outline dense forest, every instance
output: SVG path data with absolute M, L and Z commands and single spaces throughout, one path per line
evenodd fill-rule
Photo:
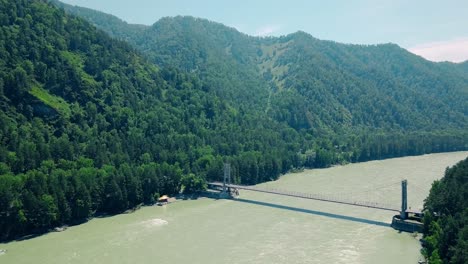
M 308 139 L 309 144 L 302 147 L 300 152 L 311 160 L 310 153 L 327 152 L 325 163 L 329 164 L 344 160 L 351 161 L 360 161 L 406 155 L 413 153 L 435 152 L 467 148 L 468 110 L 465 103 L 468 96 L 468 76 L 464 70 L 466 64 L 442 63 L 429 62 L 393 44 L 377 45 L 348 45 L 316 39 L 303 31 L 281 37 L 258 38 L 249 36 L 221 24 L 198 18 L 186 17 L 162 18 L 151 26 L 138 25 L 139 31 L 129 30 L 133 26 L 111 15 L 89 9 L 58 3 L 68 12 L 81 16 L 117 38 L 126 40 L 143 53 L 154 63 L 160 66 L 175 67 L 185 72 L 197 75 L 204 84 L 214 88 L 217 95 L 246 111 L 287 125 Z
M 424 246 L 423 253 L 429 260 L 429 264 L 446 263 L 451 263 L 456 264 L 468 263 L 468 188 L 468 158 L 446 170 L 445 175 L 442 179 L 433 183 L 430 193 L 425 202 L 425 207 L 426 213 L 424 219 Z
M 152 204 L 159 195 L 202 190 L 207 180 L 221 180 L 224 161 L 231 163 L 234 182 L 244 184 L 253 184 L 274 179 L 294 168 L 326 167 L 335 164 L 426 153 L 467 149 L 467 78 L 457 65 L 435 64 L 409 54 L 394 45 L 372 46 L 351 46 L 317 40 L 302 32 L 279 38 L 253 38 L 217 23 L 188 17 L 164 18 L 152 26 L 132 25 L 96 11 L 65 6 L 66 11 L 45 0 L 0 0 L 0 241 L 28 234 L 43 232 L 54 226 L 79 223 L 97 214 L 115 214 L 145 204 Z M 101 24 L 98 29 L 84 18 Z M 74 9 L 78 16 L 67 14 Z
M 118 213 L 143 203 L 152 204 L 159 194 L 178 193 L 183 185 L 188 187 L 187 191 L 203 187 L 200 179 L 220 179 L 223 161 L 229 160 L 237 170 L 233 170 L 236 181 L 248 184 L 273 179 L 293 167 L 300 166 L 296 153 L 301 143 L 298 133 L 284 125 L 239 110 L 215 95 L 212 87 L 204 86 L 197 78 L 179 72 L 173 68 L 161 69 L 149 63 L 136 51 L 126 43 L 112 39 L 83 20 L 66 14 L 43 1 L 2 1 L 0 7 L 0 101 L 1 105 L 0 120 L 0 237 L 5 239 L 33 232 L 40 232 L 52 226 L 80 222 L 97 213 Z

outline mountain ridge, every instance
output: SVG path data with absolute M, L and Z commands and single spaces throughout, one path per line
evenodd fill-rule
M 70 4 L 63 3 L 58 0 L 48 0 L 58 6 L 67 10 L 72 13 L 78 14 L 80 9 L 83 14 L 81 15 L 91 22 L 96 26 L 101 28 L 103 24 L 96 21 L 97 17 L 93 17 L 85 14 L 88 10 L 95 14 L 108 19 L 122 22 L 122 25 L 138 26 L 144 28 L 150 27 L 159 22 L 159 20 L 164 19 L 182 17 L 191 18 L 201 20 L 205 20 L 209 22 L 217 23 L 229 28 L 233 29 L 241 34 L 251 37 L 256 38 L 266 39 L 271 38 L 277 38 L 286 37 L 290 35 L 301 34 L 305 34 L 316 38 L 310 33 L 302 30 L 298 30 L 284 35 L 278 36 L 260 36 L 250 35 L 241 31 L 234 27 L 228 26 L 216 21 L 200 17 L 197 17 L 189 15 L 165 16 L 160 18 L 153 23 L 148 25 L 144 24 L 135 24 L 129 23 L 123 19 L 122 19 L 117 16 L 93 9 Z M 369 46 L 394 45 L 401 47 L 399 44 L 391 42 L 385 43 L 379 43 L 363 44 L 353 43 L 339 42 L 332 40 L 319 39 L 322 41 L 327 41 L 346 45 Z M 457 63 L 453 62 L 437 62 L 431 61 L 419 55 L 414 54 L 405 48 L 402 48 L 413 54 L 420 57 L 425 60 L 436 63 L 447 63 L 456 65 L 460 65 L 464 63 L 468 62 L 468 60 L 461 62 Z
M 466 129 L 468 121 L 464 101 L 467 97 L 468 79 L 459 64 L 431 62 L 411 53 L 395 44 L 359 45 L 320 40 L 302 31 L 279 37 L 253 37 L 216 22 L 188 16 L 164 17 L 145 29 L 142 35 L 129 41 L 158 65 L 175 67 L 200 76 L 203 81 L 216 89 L 218 95 L 237 104 L 247 104 L 249 109 L 264 110 L 270 118 L 286 123 L 296 129 L 312 129 L 314 133 L 335 131 L 350 132 L 346 127 L 351 126 L 355 129 L 416 130 L 431 127 L 449 127 Z M 384 105 L 390 111 L 380 112 L 380 105 Z M 284 115 L 283 109 L 289 109 L 292 113 Z M 441 109 L 435 116 L 431 109 Z M 70 7 L 69 12 L 75 11 Z
M 217 56 L 223 56 L 222 49 L 227 47 L 241 49 L 235 45 L 243 47 L 243 51 L 225 57 L 224 60 L 233 59 L 242 64 L 256 61 L 255 55 L 258 51 L 259 45 L 271 43 L 278 44 L 287 40 L 292 41 L 292 46 L 296 48 L 295 53 L 288 57 L 282 56 L 281 60 L 276 59 L 277 66 L 296 66 L 296 70 L 292 70 L 292 76 L 305 69 L 304 75 L 311 75 L 308 67 L 314 66 L 308 62 L 321 61 L 315 68 L 324 75 L 329 74 L 326 70 L 328 68 L 337 72 L 344 72 L 342 68 L 347 66 L 347 73 L 352 72 L 350 78 L 361 78 L 362 75 L 377 74 L 384 78 L 391 77 L 390 81 L 394 82 L 398 79 L 402 79 L 392 86 L 405 86 L 412 85 L 415 73 L 425 79 L 429 77 L 433 79 L 432 83 L 437 84 L 437 80 L 442 76 L 439 71 L 444 70 L 443 74 L 454 75 L 446 70 L 443 65 L 423 60 L 394 44 L 372 45 L 348 45 L 332 42 L 319 40 L 306 33 L 298 33 L 279 38 L 270 38 L 266 39 L 250 37 L 238 36 L 240 39 L 239 43 L 218 43 L 218 51 Z M 206 20 L 198 20 L 188 17 L 179 17 L 167 20 L 175 24 L 182 24 L 195 21 L 201 27 L 206 27 L 210 22 Z M 143 49 L 151 49 L 152 44 L 157 53 L 168 49 L 153 43 L 147 44 Z M 459 92 L 465 92 L 467 78 L 463 76 L 455 76 L 462 79 L 465 86 L 456 86 Z M 171 57 L 171 63 L 180 66 L 186 60 L 178 60 Z M 184 37 L 196 30 L 188 30 L 186 27 L 182 33 Z M 432 85 L 425 84 L 417 87 L 424 89 L 431 89 Z M 204 38 L 208 41 L 217 41 L 205 35 Z M 356 72 L 356 66 L 360 64 L 361 72 Z M 210 46 L 210 48 L 205 47 L 204 51 L 217 49 Z M 295 84 L 289 84 L 296 86 L 296 80 L 290 80 Z M 443 90 L 441 83 L 438 90 Z M 166 62 L 156 61 L 158 63 L 164 64 Z M 185 46 L 187 41 L 181 41 Z M 249 44 L 242 43 L 250 40 Z M 452 99 L 457 100 L 456 95 Z M 193 70 L 192 66 L 187 69 Z M 155 23 L 161 27 L 165 26 Z M 282 77 L 276 75 L 277 79 Z M 415 72 L 415 65 L 418 67 Z M 396 54 L 394 58 L 391 54 Z M 353 60 L 353 64 L 348 63 Z M 199 61 L 194 64 L 199 65 Z M 318 80 L 322 76 L 317 76 Z M 219 27 L 220 23 L 215 25 Z M 371 51 L 370 55 L 366 54 Z M 308 63 L 306 68 L 305 63 Z

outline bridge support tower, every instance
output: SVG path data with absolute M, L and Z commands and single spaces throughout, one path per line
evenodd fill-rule
M 231 168 L 229 163 L 225 163 L 224 165 L 224 169 L 223 186 L 222 191 L 220 194 L 220 198 L 230 198 L 231 196 L 231 194 L 229 188 L 228 189 L 227 185 L 231 184 Z
M 407 198 L 408 200 L 407 193 L 407 180 L 403 180 L 401 183 L 402 193 L 402 201 L 400 215 L 401 219 L 404 220 L 407 218 Z

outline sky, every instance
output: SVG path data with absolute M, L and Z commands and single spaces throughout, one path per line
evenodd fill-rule
M 61 0 L 66 3 L 96 9 L 116 16 L 130 23 L 151 25 L 161 18 L 169 16 L 186 15 L 203 18 L 222 23 L 249 35 L 262 36 L 280 36 L 302 30 L 319 39 L 331 40 L 343 43 L 366 44 L 395 43 L 412 52 L 433 61 L 445 61 L 460 62 L 468 60 L 468 0 L 325 0 L 231 0 L 227 1 L 215 0 Z

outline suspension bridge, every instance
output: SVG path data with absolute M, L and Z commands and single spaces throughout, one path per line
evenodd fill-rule
M 401 181 L 401 194 L 401 205 L 397 206 L 392 204 L 371 201 L 359 199 L 353 199 L 353 195 L 322 194 L 307 193 L 280 189 L 255 186 L 249 186 L 232 184 L 230 178 L 230 168 L 229 164 L 225 164 L 224 171 L 224 178 L 223 182 L 208 182 L 208 188 L 220 191 L 220 197 L 227 198 L 232 198 L 239 194 L 239 190 L 243 190 L 293 197 L 328 202 L 352 206 L 364 207 L 400 213 L 398 215 L 393 217 L 392 226 L 396 226 L 395 221 L 399 222 L 399 226 L 404 226 L 396 229 L 407 231 L 413 231 L 420 230 L 421 225 L 416 223 L 411 223 L 418 226 L 411 226 L 411 229 L 403 227 L 408 224 L 404 221 L 419 220 L 422 215 L 421 210 L 408 208 L 408 193 L 407 188 L 408 184 L 407 180 Z
M 337 197 L 332 195 L 320 194 L 314 194 L 291 191 L 284 190 L 273 188 L 264 188 L 253 186 L 249 186 L 230 184 L 225 185 L 220 182 L 211 182 L 207 184 L 213 189 L 221 189 L 226 188 L 226 193 L 232 193 L 236 190 L 245 190 L 266 193 L 299 198 L 315 200 L 355 206 L 371 208 L 390 211 L 396 212 L 400 212 L 402 210 L 395 206 L 388 204 L 379 203 L 375 202 L 358 200 L 349 200 L 341 199 Z M 405 212 L 408 213 L 416 214 L 420 213 L 420 210 L 406 209 Z

